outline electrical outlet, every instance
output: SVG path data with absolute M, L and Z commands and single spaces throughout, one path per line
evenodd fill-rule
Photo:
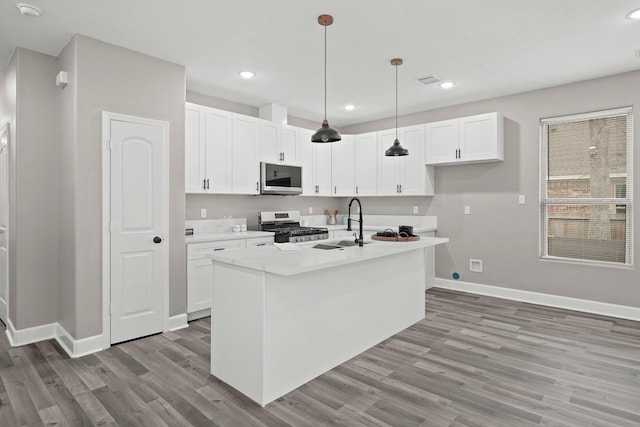
M 466 215 L 470 215 L 470 205 L 469 207 L 468 205 L 464 207 L 464 214 Z
M 202 210 L 201 208 L 201 218 L 206 218 L 207 216 L 207 211 L 204 207 Z
M 311 207 L 308 208 L 308 213 L 311 214 L 313 213 L 313 208 Z
M 413 209 L 413 214 L 417 214 L 419 213 L 418 206 L 414 206 Z
M 482 260 L 476 259 L 470 259 L 469 262 L 469 267 L 470 271 L 475 272 L 482 272 L 483 270 L 483 264 Z
M 518 197 L 518 201 L 520 205 L 524 205 L 526 200 L 525 196 L 524 194 L 520 194 Z

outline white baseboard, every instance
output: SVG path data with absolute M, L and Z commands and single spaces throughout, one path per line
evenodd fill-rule
M 182 329 L 188 327 L 188 322 L 187 315 L 188 314 L 185 313 L 174 316 L 170 316 L 169 318 L 168 325 L 168 330 L 170 331 L 174 331 L 180 329 Z
M 104 338 L 102 334 L 80 339 L 76 339 L 61 325 L 57 323 L 56 339 L 70 357 L 75 358 L 87 355 L 104 349 Z
M 56 329 L 57 323 L 50 324 L 27 328 L 17 330 L 14 326 L 10 319 L 7 319 L 7 323 L 6 334 L 12 347 L 20 346 L 40 341 L 51 339 L 56 337 Z
M 189 321 L 195 320 L 206 317 L 211 316 L 211 309 L 205 309 L 189 313 L 187 314 L 188 318 L 188 322 Z
M 578 311 L 632 320 L 636 321 L 640 321 L 640 308 L 613 304 L 581 299 L 534 292 L 466 282 L 448 279 L 436 278 L 435 287 L 501 298 Z

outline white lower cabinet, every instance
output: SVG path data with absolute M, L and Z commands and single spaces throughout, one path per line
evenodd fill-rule
M 210 311 L 212 303 L 213 265 L 210 259 L 205 258 L 205 254 L 217 251 L 221 251 L 241 249 L 246 247 L 246 243 L 245 239 L 200 243 L 187 244 L 187 311 L 189 314 L 189 320 L 210 315 Z

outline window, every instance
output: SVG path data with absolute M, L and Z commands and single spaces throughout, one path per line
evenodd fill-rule
M 632 108 L 619 109 L 541 120 L 541 140 L 540 251 L 541 258 L 628 265 L 632 265 L 632 138 Z

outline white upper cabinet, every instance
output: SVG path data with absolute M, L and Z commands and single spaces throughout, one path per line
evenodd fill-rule
M 281 125 L 280 143 L 278 151 L 282 153 L 282 162 L 286 164 L 298 164 L 297 150 L 298 142 L 298 134 L 301 129 L 288 125 Z
M 332 196 L 332 147 L 333 143 L 311 143 L 313 151 L 313 174 L 315 189 L 315 194 L 318 196 Z
M 187 193 L 231 193 L 231 173 L 232 155 L 231 151 L 232 135 L 232 113 L 225 111 L 187 103 L 185 118 L 185 189 Z
M 311 143 L 311 137 L 314 132 L 306 129 L 299 129 L 298 138 L 298 163 L 302 165 L 303 171 L 302 181 L 303 181 L 303 196 L 331 196 L 332 191 L 331 182 L 332 177 L 331 174 L 332 167 L 331 162 L 332 144 L 328 143 Z
M 355 135 L 354 142 L 354 153 L 355 157 L 354 166 L 355 196 L 377 196 L 377 184 L 378 166 L 377 157 L 378 155 L 377 132 L 370 132 L 370 133 Z
M 354 171 L 355 154 L 354 147 L 354 135 L 342 135 L 342 140 L 331 144 L 331 160 L 332 196 L 352 196 L 355 194 Z
M 399 195 L 400 175 L 400 170 L 404 162 L 403 157 L 390 156 L 388 157 L 384 155 L 385 150 L 392 146 L 396 136 L 396 130 L 392 129 L 378 132 L 377 137 L 378 142 L 377 151 L 378 166 L 377 183 L 378 195 L 382 196 Z
M 205 150 L 204 131 L 204 108 L 187 102 L 185 112 L 185 189 L 187 193 L 201 193 L 206 191 L 206 174 L 204 166 L 204 154 Z
M 232 177 L 232 190 L 234 194 L 259 194 L 259 188 L 260 172 L 259 163 L 260 123 L 260 119 L 253 117 L 237 114 L 233 114 Z
M 277 123 L 260 119 L 260 160 L 265 162 L 276 163 L 281 162 L 281 153 L 279 148 L 280 127 Z
M 425 125 L 417 125 L 398 129 L 398 135 L 400 142 L 410 153 L 406 156 L 385 156 L 384 152 L 392 145 L 396 137 L 396 129 L 378 132 L 378 195 L 402 195 L 406 196 L 417 195 L 434 195 L 433 168 L 424 165 L 425 148 Z
M 473 163 L 497 161 L 504 161 L 504 120 L 501 114 L 495 112 L 427 124 L 426 164 L 435 165 L 458 163 Z
M 314 170 L 313 161 L 313 144 L 311 142 L 311 138 L 313 134 L 313 131 L 305 129 L 299 129 L 298 136 L 297 135 L 298 142 L 297 146 L 298 150 L 298 161 L 302 166 L 302 179 L 303 191 L 302 195 L 307 196 L 315 196 L 315 182 L 313 170 Z
M 260 119 L 260 160 L 266 162 L 274 163 L 297 164 L 297 148 L 298 128 L 291 126 Z

